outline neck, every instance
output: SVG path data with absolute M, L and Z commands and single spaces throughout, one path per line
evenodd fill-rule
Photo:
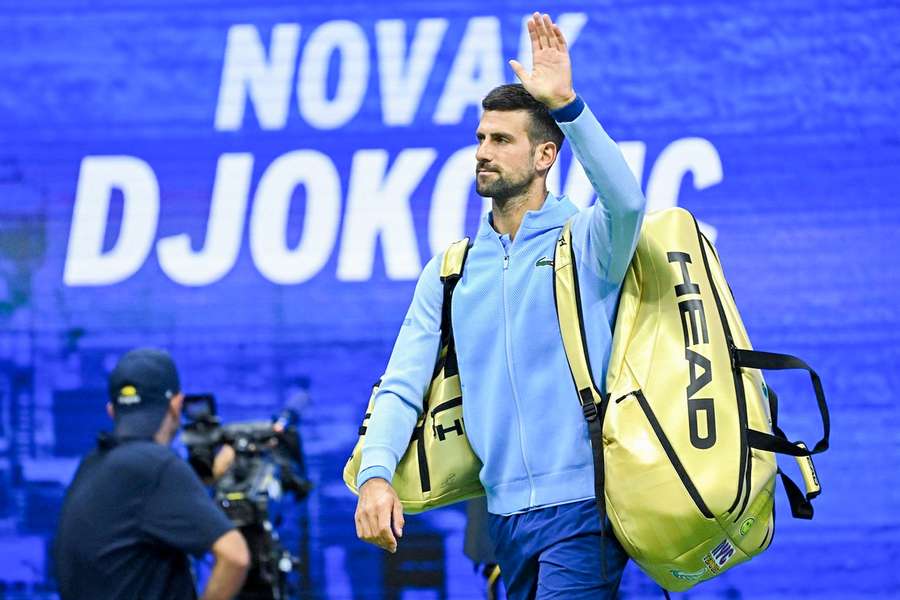
M 500 234 L 508 234 L 512 240 L 517 233 L 526 212 L 540 209 L 546 200 L 547 192 L 544 178 L 535 178 L 533 184 L 526 190 L 522 194 L 502 199 L 492 199 L 492 220 L 493 228 Z
M 169 414 L 167 414 L 162 424 L 152 439 L 157 443 L 166 446 L 170 445 L 177 429 L 177 422 L 174 424 Z

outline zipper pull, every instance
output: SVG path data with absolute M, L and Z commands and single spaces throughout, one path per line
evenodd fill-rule
M 508 269 L 509 263 L 509 255 L 505 255 L 504 258 L 503 265 L 503 269 L 506 270 Z

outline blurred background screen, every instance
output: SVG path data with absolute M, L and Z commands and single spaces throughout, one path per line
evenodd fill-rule
M 340 481 L 372 386 L 385 366 L 421 269 L 448 242 L 475 231 L 486 204 L 474 192 L 474 135 L 482 96 L 494 86 L 515 79 L 505 60 L 530 56 L 522 23 L 533 10 L 549 11 L 570 40 L 576 89 L 621 147 L 654 210 L 678 205 L 693 211 L 714 241 L 755 347 L 801 355 L 821 373 L 832 412 L 832 449 L 816 461 L 824 490 L 811 523 L 792 520 L 782 492 L 777 493 L 778 530 L 772 547 L 756 559 L 682 595 L 686 598 L 886 598 L 899 593 L 900 474 L 900 324 L 897 232 L 900 221 L 900 6 L 895 2 L 561 1 L 542 6 L 518 2 L 375 2 L 186 0 L 48 1 L 0 4 L 0 598 L 55 598 L 50 549 L 63 494 L 81 457 L 109 422 L 104 410 L 106 377 L 120 353 L 139 345 L 165 346 L 177 360 L 185 390 L 214 393 L 222 421 L 269 418 L 288 405 L 299 411 L 308 476 L 317 486 L 306 500 L 284 507 L 283 540 L 301 557 L 302 598 L 480 598 L 483 580 L 462 553 L 465 510 L 452 507 L 408 519 L 407 555 L 392 557 L 355 539 L 354 498 Z M 808 380 L 800 375 L 770 375 L 781 398 L 781 424 L 798 439 L 818 440 L 819 422 Z M 594 192 L 566 145 L 549 181 L 581 207 L 594 201 Z M 625 572 L 621 598 L 662 597 L 658 589 L 632 563 Z

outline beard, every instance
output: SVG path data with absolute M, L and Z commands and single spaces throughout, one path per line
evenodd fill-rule
M 479 173 L 476 171 L 476 191 L 480 196 L 493 199 L 501 204 L 510 198 L 522 195 L 530 186 L 536 176 L 534 172 L 522 174 L 520 177 L 509 176 L 497 171 L 489 171 L 488 179 L 484 181 L 479 178 Z

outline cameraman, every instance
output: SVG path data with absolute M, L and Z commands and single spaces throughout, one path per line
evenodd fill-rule
M 179 427 L 183 396 L 174 362 L 165 351 L 138 348 L 123 356 L 109 377 L 109 413 L 116 423 L 113 435 L 101 434 L 97 448 L 82 461 L 64 501 L 54 551 L 61 599 L 181 600 L 197 598 L 187 554 L 199 555 L 211 550 L 216 562 L 202 599 L 207 600 L 230 599 L 240 590 L 251 562 L 245 540 L 210 498 L 192 469 L 168 447 Z

